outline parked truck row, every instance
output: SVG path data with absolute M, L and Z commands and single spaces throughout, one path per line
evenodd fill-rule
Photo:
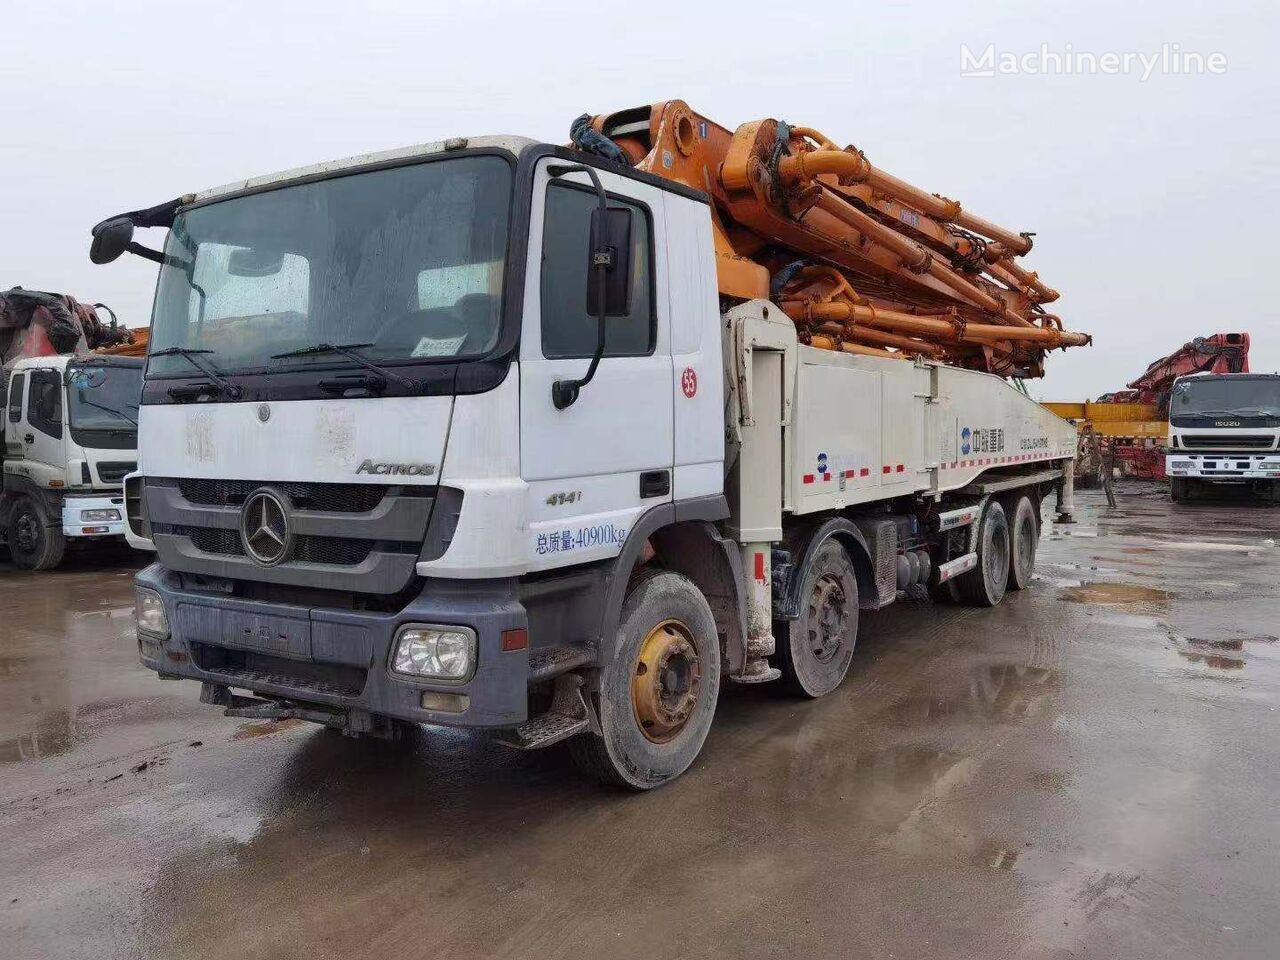
M 670 103 L 595 122 L 590 131 L 615 145 L 652 137 L 653 169 L 619 159 L 577 125 L 574 149 L 510 137 L 451 140 L 248 180 L 107 220 L 95 227 L 92 259 L 106 263 L 129 249 L 161 264 L 139 419 L 139 468 L 125 486 L 132 534 L 155 547 L 156 561 L 136 577 L 141 661 L 161 676 L 199 681 L 202 699 L 234 716 L 303 718 L 354 734 L 394 735 L 410 723 L 485 729 L 517 749 L 567 741 L 584 770 L 637 790 L 678 776 L 701 751 L 723 682 L 784 684 L 810 698 L 835 690 L 851 666 L 862 612 L 920 596 L 992 606 L 1030 581 L 1047 494 L 1070 517 L 1075 431 L 992 371 L 1038 371 L 1044 350 L 1084 341 L 1036 313 L 1052 291 L 1011 269 L 1012 253 L 990 256 L 1007 289 L 980 277 L 972 232 L 959 250 L 944 226 L 895 198 L 886 210 L 861 201 L 841 173 L 789 180 L 801 194 L 846 192 L 807 220 L 813 230 L 866 228 L 865 277 L 797 236 L 746 257 L 743 226 L 730 218 L 719 183 L 700 188 L 660 174 L 663 155 L 729 149 L 729 133 Z M 780 171 L 789 157 L 827 162 L 828 149 L 779 125 L 759 188 L 800 210 Z M 899 269 L 935 304 L 934 314 L 887 302 Z M 964 309 L 939 327 L 938 292 L 947 289 Z M 167 229 L 163 251 L 133 239 L 144 226 Z M 899 332 L 849 319 L 866 310 L 888 316 Z M 947 266 L 911 274 L 911 249 Z M 877 292 L 871 298 L 839 285 L 851 275 Z M 1023 253 L 1031 241 L 985 225 Z M 904 232 L 886 238 L 890 212 Z

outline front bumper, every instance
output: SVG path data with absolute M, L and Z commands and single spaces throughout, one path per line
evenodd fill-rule
M 1166 457 L 1166 472 L 1169 476 L 1194 478 L 1210 480 L 1280 479 L 1280 455 L 1268 455 L 1248 453 L 1169 453 Z
M 65 537 L 85 537 L 96 538 L 125 535 L 125 511 L 123 495 L 104 495 L 102 496 L 69 496 L 62 501 L 62 530 Z M 112 521 L 86 521 L 81 518 L 82 510 L 116 510 L 119 519 Z
M 502 631 L 527 628 L 527 613 L 518 598 L 516 580 L 467 581 L 427 580 L 419 596 L 395 613 L 315 607 L 241 599 L 216 590 L 201 589 L 157 563 L 138 573 L 135 584 L 158 592 L 164 603 L 171 636 L 162 641 L 138 635 L 142 664 L 165 676 L 197 680 L 250 691 L 267 698 L 423 723 L 462 727 L 512 727 L 527 720 L 529 650 L 501 650 Z M 464 683 L 434 682 L 391 674 L 388 666 L 396 631 L 407 622 L 469 626 L 477 636 L 477 659 L 473 676 Z M 458 713 L 422 709 L 423 692 L 463 694 L 467 706 Z

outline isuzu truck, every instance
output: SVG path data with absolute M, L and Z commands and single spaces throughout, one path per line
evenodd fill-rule
M 1044 498 L 1056 489 L 1060 513 L 1070 516 L 1075 430 L 1016 389 L 1006 378 L 1038 374 L 1045 350 L 1088 343 L 1039 306 L 1057 295 L 1012 262 L 1031 242 L 896 180 L 812 132 L 771 120 L 727 131 L 675 101 L 576 122 L 570 148 L 513 137 L 459 138 L 242 181 L 106 220 L 95 227 L 91 258 L 104 263 L 129 250 L 161 265 L 141 407 L 139 466 L 127 504 L 134 535 L 155 545 L 156 562 L 137 575 L 137 635 L 142 662 L 163 677 L 199 681 L 203 700 L 239 717 L 298 717 L 356 734 L 393 735 L 414 724 L 485 729 L 517 749 L 566 741 L 584 770 L 631 789 L 649 789 L 682 773 L 703 747 L 723 683 L 776 683 L 809 698 L 835 691 L 853 662 L 861 613 L 907 598 L 992 605 L 1031 582 Z M 134 240 L 135 227 L 167 228 L 163 251 Z
M 90 354 L 45 356 L 20 359 L 0 369 L 0 395 L 4 409 L 3 487 L 0 491 L 0 531 L 15 567 L 45 571 L 61 563 L 68 543 L 124 542 L 125 529 L 122 479 L 136 467 L 137 421 L 143 362 L 140 358 Z
M 1169 405 L 1169 441 L 1165 468 L 1170 479 L 1171 497 L 1175 502 L 1189 499 L 1198 492 L 1241 490 L 1265 502 L 1280 503 L 1280 374 L 1236 373 L 1232 374 L 1200 374 L 1178 378 L 1172 389 Z

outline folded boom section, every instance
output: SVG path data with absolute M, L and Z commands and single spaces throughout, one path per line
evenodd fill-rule
M 693 111 L 683 101 L 670 101 L 611 114 L 580 117 L 570 132 L 575 146 L 707 192 L 712 198 L 719 288 L 723 297 L 735 301 L 766 297 L 778 303 L 794 322 L 804 343 L 854 353 L 906 358 L 920 356 L 1009 376 L 1042 376 L 1044 354 L 1052 348 L 1088 345 L 1089 335 L 1065 330 L 1060 319 L 1045 309 L 1059 294 L 1016 261 L 1032 249 L 1031 234 L 1013 232 L 966 211 L 958 202 L 921 190 L 876 167 L 854 146 L 841 148 L 818 131 L 771 119 L 745 123 L 732 132 Z

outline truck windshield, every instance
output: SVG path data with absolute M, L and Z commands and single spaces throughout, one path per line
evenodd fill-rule
M 182 212 L 171 227 L 157 293 L 151 336 L 152 351 L 175 347 L 206 351 L 201 357 L 220 373 L 279 371 L 312 365 L 350 364 L 350 360 L 331 351 L 307 351 L 318 344 L 362 344 L 361 354 L 376 364 L 420 363 L 480 356 L 493 348 L 499 335 L 511 185 L 510 164 L 497 156 L 465 156 L 325 179 L 225 200 Z M 147 375 L 191 375 L 191 366 L 178 354 L 150 359 Z
M 1267 377 L 1230 376 L 1196 378 L 1180 381 L 1175 385 L 1170 402 L 1170 417 L 1240 414 L 1241 415 L 1266 416 L 1280 416 L 1280 377 Z
M 67 379 L 68 417 L 71 428 L 81 430 L 135 430 L 136 426 L 142 375 L 142 366 L 77 365 L 68 368 Z

